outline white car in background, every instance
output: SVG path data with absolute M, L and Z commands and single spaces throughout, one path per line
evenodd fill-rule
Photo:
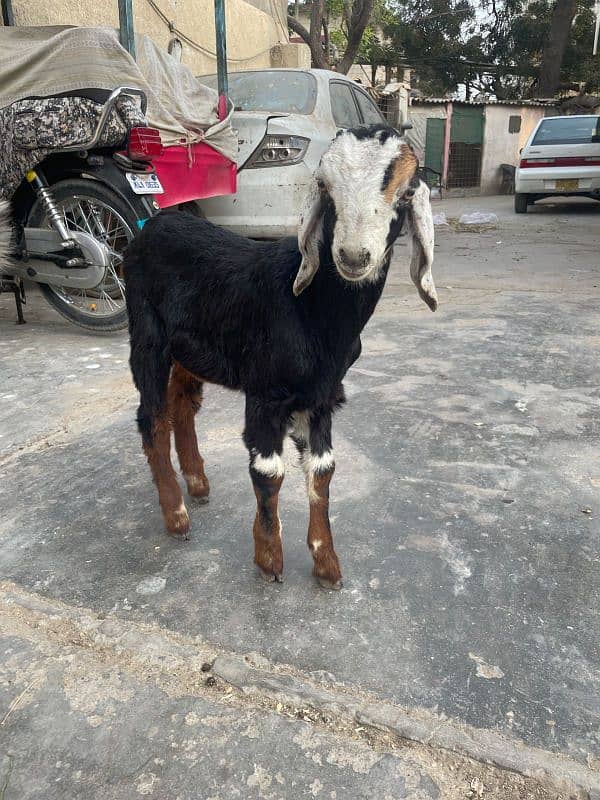
M 541 119 L 521 152 L 521 159 L 515 175 L 515 213 L 526 213 L 529 205 L 544 197 L 572 195 L 590 197 L 600 201 L 600 116 L 585 115 L 549 117 Z
M 296 234 L 301 205 L 320 159 L 339 129 L 365 124 L 386 123 L 376 104 L 360 85 L 340 74 L 326 70 L 267 69 L 229 73 L 229 95 L 235 106 L 232 123 L 239 137 L 237 194 L 197 201 L 199 207 L 208 220 L 241 234 L 257 238 L 273 238 Z M 202 76 L 201 82 L 216 88 L 216 76 Z

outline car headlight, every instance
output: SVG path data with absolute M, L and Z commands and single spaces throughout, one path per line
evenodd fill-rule
M 252 168 L 274 166 L 285 166 L 297 163 L 301 161 L 306 152 L 310 140 L 304 137 L 292 136 L 267 135 L 245 165 L 245 168 Z

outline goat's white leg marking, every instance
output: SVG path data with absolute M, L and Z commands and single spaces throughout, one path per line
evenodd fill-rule
M 302 466 L 305 473 L 308 497 L 311 504 L 319 502 L 319 494 L 315 491 L 314 482 L 315 476 L 329 472 L 333 470 L 335 463 L 332 451 L 326 451 L 320 455 L 312 454 L 308 448 L 302 456 Z
M 251 467 L 257 472 L 267 477 L 276 478 L 284 477 L 284 464 L 282 459 L 276 452 L 268 456 L 263 456 L 255 450 L 251 450 Z
M 316 503 L 320 499 L 314 488 L 314 480 L 315 476 L 331 471 L 334 467 L 335 463 L 332 451 L 328 450 L 320 454 L 313 453 L 310 448 L 310 423 L 311 417 L 309 411 L 295 412 L 292 416 L 291 434 L 301 449 L 301 462 L 306 478 L 307 491 L 310 503 Z

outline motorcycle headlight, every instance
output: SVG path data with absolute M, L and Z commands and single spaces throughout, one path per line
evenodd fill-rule
M 310 140 L 304 137 L 292 136 L 267 135 L 245 165 L 245 168 L 252 168 L 274 166 L 285 166 L 297 163 L 301 161 L 306 152 Z

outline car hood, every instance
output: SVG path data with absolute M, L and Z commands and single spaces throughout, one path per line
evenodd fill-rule
M 232 125 L 238 140 L 238 153 L 237 160 L 238 168 L 242 168 L 248 159 L 260 143 L 266 134 L 270 119 L 278 118 L 284 118 L 289 115 L 266 112 L 235 111 L 232 116 Z

